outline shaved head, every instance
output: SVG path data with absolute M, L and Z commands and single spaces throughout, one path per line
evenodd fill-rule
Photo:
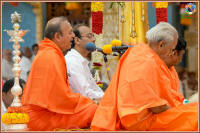
M 62 16 L 61 17 L 57 17 L 53 18 L 50 20 L 48 22 L 45 28 L 45 31 L 44 36 L 49 39 L 52 40 L 56 32 L 60 33 L 62 36 L 61 28 L 61 24 L 66 21 L 68 21 L 66 17 Z

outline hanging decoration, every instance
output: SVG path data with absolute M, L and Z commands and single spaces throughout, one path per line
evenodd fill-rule
M 104 6 L 103 2 L 91 2 L 91 6 L 92 22 L 92 32 L 94 33 L 96 40 L 95 44 L 98 46 L 101 46 L 103 43 L 103 36 L 102 32 L 103 28 L 103 10 Z M 95 67 L 98 65 L 96 64 L 100 64 L 101 60 L 98 60 L 101 58 L 98 58 L 98 52 L 93 52 L 93 68 L 96 69 L 95 75 L 94 80 L 95 78 L 95 80 L 98 85 L 100 81 L 99 72 L 100 70 L 95 68 L 97 68 L 99 67 Z
M 133 2 L 131 2 L 132 18 L 132 25 L 131 30 L 130 37 L 135 38 L 136 37 L 136 33 L 135 22 L 135 15 Z
M 100 88 L 103 88 L 103 84 L 100 78 L 100 71 L 102 67 L 102 64 L 100 63 L 94 62 L 93 64 L 93 68 L 96 70 L 94 78 L 97 84 Z
M 195 4 L 192 3 L 182 2 L 180 4 L 180 22 L 182 25 L 189 26 L 192 24 L 192 20 L 194 16 L 195 10 L 196 12 L 196 8 Z
M 167 12 L 168 2 L 155 2 L 156 14 L 157 21 L 156 19 L 157 25 L 158 23 L 163 21 L 164 22 L 168 22 L 167 16 Z
M 103 2 L 92 2 L 91 5 L 92 21 L 92 29 L 93 33 L 97 34 L 101 34 L 102 33 L 103 25 Z

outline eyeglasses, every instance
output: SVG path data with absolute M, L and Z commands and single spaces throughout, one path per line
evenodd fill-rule
M 176 55 L 175 54 L 177 50 L 174 48 L 175 49 L 171 49 L 170 53 L 172 53 L 172 55 Z
M 90 33 L 87 34 L 80 37 L 86 37 L 90 39 L 95 37 L 94 34 Z

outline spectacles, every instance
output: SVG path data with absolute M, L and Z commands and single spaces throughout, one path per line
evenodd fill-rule
M 86 37 L 90 39 L 95 37 L 94 34 L 90 33 L 82 36 L 80 37 Z
M 174 48 L 173 50 L 172 48 L 170 52 L 172 53 L 172 55 L 176 55 L 175 54 L 177 50 Z

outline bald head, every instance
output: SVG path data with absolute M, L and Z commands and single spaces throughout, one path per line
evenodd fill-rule
M 66 17 L 62 16 L 61 17 L 57 17 L 53 18 L 50 20 L 48 22 L 45 28 L 44 35 L 45 37 L 51 40 L 54 38 L 55 33 L 57 33 L 57 32 L 62 35 L 61 28 L 61 24 L 66 21 L 68 21 Z

